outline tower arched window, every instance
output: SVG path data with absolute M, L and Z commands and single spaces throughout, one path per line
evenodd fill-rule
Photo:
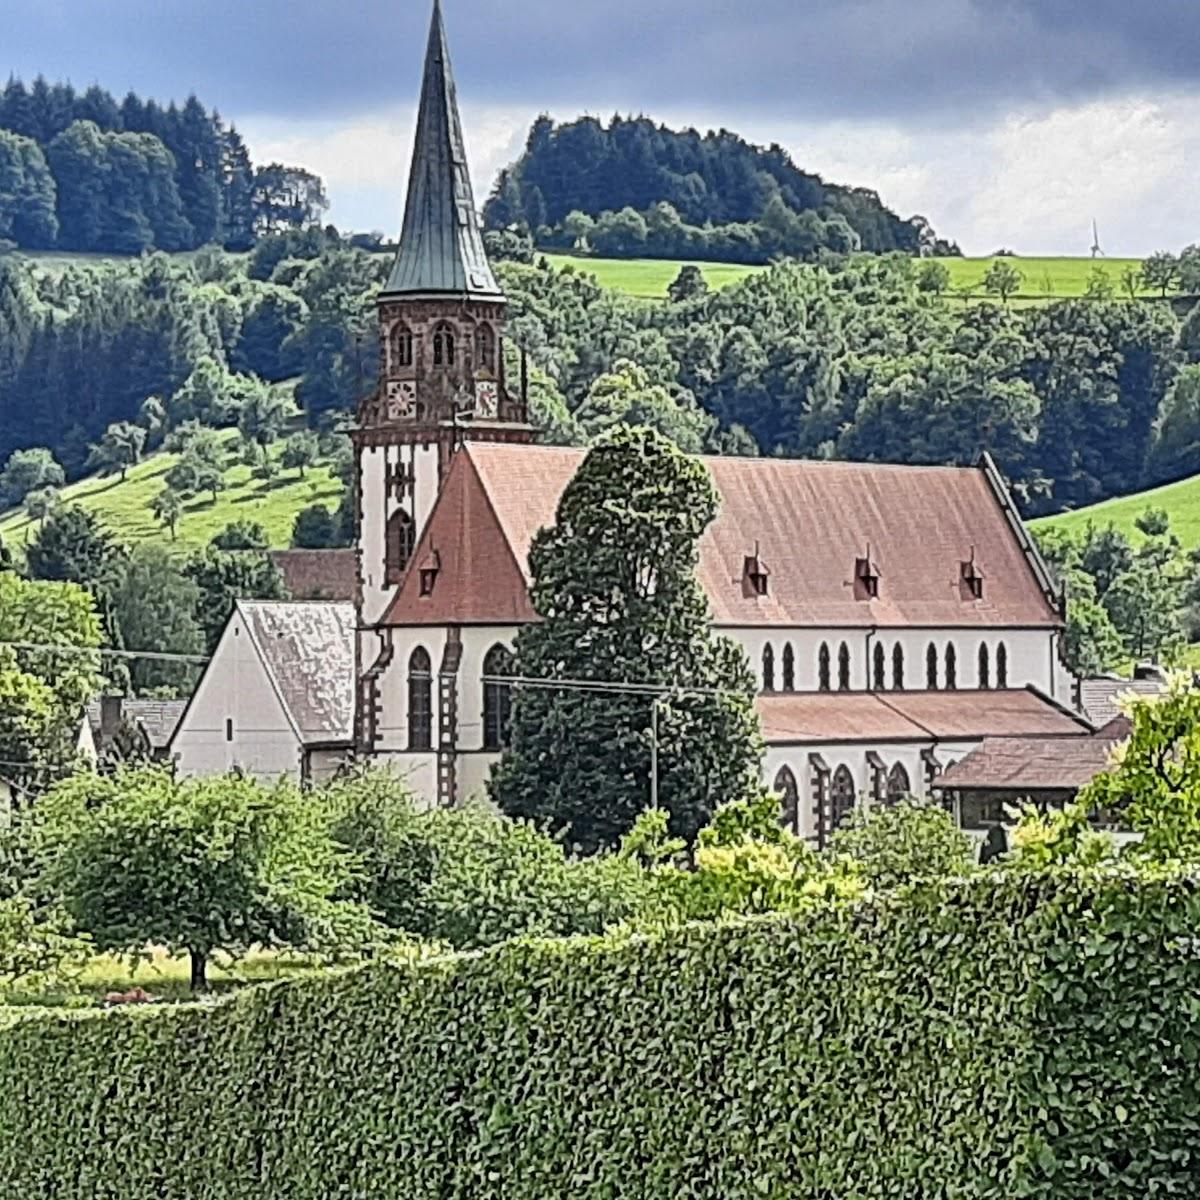
M 881 691 L 886 689 L 886 655 L 883 645 L 877 642 L 874 647 L 873 654 L 873 685 L 875 690 Z
M 944 685 L 947 690 L 955 690 L 957 686 L 957 664 L 956 649 L 953 644 L 947 644 L 945 652 L 944 665 Z
M 774 789 L 780 800 L 780 825 L 794 834 L 799 835 L 799 791 L 795 777 L 790 768 L 785 765 L 780 770 L 775 778 Z
M 423 647 L 417 647 L 410 657 L 408 667 L 408 750 L 413 751 L 429 751 L 432 747 L 432 668 L 430 656 Z
M 932 643 L 927 647 L 926 658 L 926 685 L 929 690 L 936 690 L 938 686 L 938 658 L 936 646 Z
M 840 828 L 849 817 L 855 806 L 856 795 L 853 777 L 850 771 L 845 765 L 840 765 L 834 773 L 830 789 L 831 825 L 833 830 Z
M 414 361 L 414 339 L 412 331 L 405 323 L 399 323 L 393 328 L 391 340 L 391 366 L 393 370 L 411 367 Z
M 773 692 L 775 688 L 775 661 L 773 647 L 768 643 L 764 648 L 762 654 L 762 668 L 763 688 L 764 692 Z
M 827 692 L 831 690 L 831 658 L 828 644 L 821 644 L 818 655 L 818 687 L 820 691 Z
M 485 368 L 491 371 L 495 369 L 496 353 L 496 341 L 495 334 L 491 326 L 487 324 L 482 324 L 477 327 L 475 339 L 475 348 L 476 366 Z
M 453 328 L 448 324 L 443 322 L 436 326 L 433 333 L 433 358 L 435 367 L 448 367 L 454 365 L 456 358 L 456 343 Z
M 1006 689 L 1008 685 L 1008 652 L 1005 644 L 1001 642 L 997 648 L 996 655 L 996 684 L 999 689 Z
M 902 763 L 898 762 L 893 765 L 887 776 L 887 799 L 889 803 L 894 803 L 911 794 L 911 785 L 908 773 Z
M 782 660 L 782 691 L 791 693 L 795 691 L 795 656 L 791 642 L 784 645 Z
M 892 657 L 892 689 L 899 691 L 904 690 L 904 653 L 902 645 L 898 642 L 893 646 Z
M 846 643 L 842 643 L 839 648 L 838 655 L 838 686 L 840 691 L 849 691 L 851 686 L 851 662 L 849 648 Z
M 415 544 L 415 523 L 405 510 L 399 509 L 389 518 L 386 533 L 385 564 L 385 581 L 389 586 L 399 583 L 412 556 Z
M 501 750 L 507 746 L 509 738 L 512 699 L 511 685 L 501 681 L 505 677 L 511 675 L 513 662 L 511 652 L 502 645 L 496 645 L 488 652 L 483 664 L 483 734 L 484 750 Z
M 986 643 L 981 643 L 978 652 L 978 685 L 980 689 L 987 689 L 991 687 L 990 670 L 990 658 L 989 649 Z

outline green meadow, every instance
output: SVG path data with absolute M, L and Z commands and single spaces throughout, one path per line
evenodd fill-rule
M 1200 545 L 1200 475 L 1187 479 L 1124 497 L 1116 497 L 1089 507 L 1033 521 L 1030 527 L 1036 530 L 1046 528 L 1081 529 L 1091 522 L 1098 526 L 1112 524 L 1124 533 L 1136 537 L 1135 520 L 1150 507 L 1162 508 L 1170 518 L 1172 530 L 1187 550 Z

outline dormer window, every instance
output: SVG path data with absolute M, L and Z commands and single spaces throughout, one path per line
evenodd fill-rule
M 867 557 L 856 558 L 855 573 L 856 584 L 866 598 L 873 599 L 878 597 L 879 593 L 880 572 L 877 564 L 872 561 L 868 552 Z
M 433 592 L 440 569 L 440 553 L 434 549 L 422 562 L 419 568 L 419 594 L 423 597 L 430 596 Z
M 964 588 L 973 600 L 982 600 L 984 591 L 984 576 L 978 567 L 972 554 L 971 560 L 961 562 L 961 576 Z
M 745 558 L 744 567 L 744 578 L 752 594 L 759 596 L 767 596 L 769 591 L 769 581 L 770 571 L 760 555 L 757 545 L 754 554 Z

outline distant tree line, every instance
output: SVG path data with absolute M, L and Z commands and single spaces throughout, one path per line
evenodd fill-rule
M 192 96 L 181 106 L 162 106 L 131 93 L 121 102 L 96 85 L 79 94 L 70 84 L 51 84 L 39 76 L 30 87 L 13 78 L 0 93 L 0 240 L 23 248 L 136 254 L 150 249 L 187 250 L 214 242 L 239 251 L 250 247 L 260 235 L 318 222 L 328 205 L 321 180 L 303 169 L 275 164 L 255 167 L 240 134 Z
M 762 263 L 779 254 L 808 255 L 818 250 L 957 254 L 957 247 L 938 239 L 925 218 L 900 219 L 871 190 L 833 185 L 797 167 L 783 147 L 756 147 L 731 132 L 674 131 L 645 118 L 614 117 L 607 126 L 589 116 L 561 126 L 545 115 L 534 123 L 522 159 L 502 172 L 484 211 L 488 229 L 522 228 L 530 232 L 542 247 L 573 246 L 615 256 L 687 257 Z

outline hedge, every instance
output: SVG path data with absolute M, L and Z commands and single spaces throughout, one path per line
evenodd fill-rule
M 0 1021 L 0 1197 L 82 1200 L 152 1196 L 159 1200 L 396 1200 L 618 1198 L 897 1200 L 1194 1196 L 1200 1173 L 1197 1076 L 1200 1017 L 1200 894 L 1190 878 L 1028 877 L 994 874 L 868 906 L 622 937 L 511 943 L 493 950 L 252 988 L 215 1005 L 73 1014 L 39 1012 Z

